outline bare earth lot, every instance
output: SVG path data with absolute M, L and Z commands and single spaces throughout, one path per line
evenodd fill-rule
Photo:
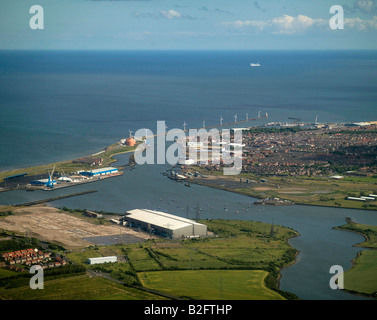
M 134 230 L 117 225 L 97 225 L 63 212 L 56 208 L 39 205 L 25 208 L 16 208 L 12 210 L 15 214 L 0 219 L 0 229 L 4 229 L 9 231 L 20 232 L 39 239 L 54 243 L 59 244 L 68 249 L 76 249 L 86 247 L 94 244 L 82 238 L 116 235 L 128 235 L 146 239 L 149 239 L 149 234 L 134 231 Z

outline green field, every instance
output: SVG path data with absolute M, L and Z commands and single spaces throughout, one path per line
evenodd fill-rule
M 374 226 L 356 223 L 347 218 L 347 224 L 334 228 L 337 229 L 360 233 L 365 237 L 365 241 L 355 246 L 371 248 L 373 250 L 367 250 L 361 251 L 353 262 L 352 268 L 344 273 L 344 285 L 345 289 L 354 292 L 373 296 L 377 298 L 377 249 L 377 226 Z
M 87 266 L 86 261 L 89 258 L 95 257 L 110 256 L 115 256 L 122 255 L 122 246 L 117 245 L 114 245 L 110 246 L 105 246 L 99 247 L 95 246 L 84 249 L 86 250 L 82 250 L 74 251 L 69 253 L 68 256 L 71 261 L 75 263 L 80 264 Z
M 362 195 L 374 194 L 377 190 L 377 177 L 349 177 L 345 176 L 344 179 L 333 179 L 323 176 L 292 176 L 258 175 L 250 173 L 242 173 L 236 176 L 224 176 L 222 170 L 218 171 L 209 171 L 203 168 L 193 166 L 190 170 L 193 174 L 196 170 L 209 177 L 206 178 L 191 178 L 191 182 L 196 182 L 203 185 L 234 192 L 258 198 L 277 197 L 284 199 L 290 200 L 298 204 L 338 207 L 358 209 L 377 210 L 377 201 L 366 201 L 366 202 L 347 200 L 348 196 L 358 197 Z M 240 183 L 240 178 L 247 179 L 255 182 L 245 183 Z M 264 178 L 266 182 L 260 182 Z
M 1 299 L 10 300 L 135 300 L 160 299 L 162 298 L 148 293 L 121 285 L 99 277 L 94 277 L 92 278 L 86 275 L 79 276 L 54 280 L 46 281 L 44 285 L 44 289 L 39 289 L 33 290 L 27 286 L 11 289 L 0 288 L 0 295 Z
M 299 235 L 294 230 L 281 226 L 273 226 L 262 222 L 214 219 L 199 221 L 205 223 L 210 231 L 214 232 L 217 236 L 203 239 L 179 240 L 154 239 L 142 243 L 89 248 L 83 251 L 71 252 L 67 256 L 70 260 L 83 265 L 88 257 L 115 255 L 124 257 L 122 262 L 90 266 L 86 265 L 87 268 L 107 273 L 112 277 L 130 285 L 145 283 L 139 278 L 152 272 L 160 272 L 168 274 L 174 271 L 190 271 L 192 275 L 198 275 L 197 281 L 201 282 L 201 271 L 211 271 L 213 276 L 225 273 L 231 278 L 229 271 L 233 271 L 237 274 L 264 274 L 261 281 L 262 285 L 254 287 L 253 295 L 248 291 L 251 296 L 267 298 L 271 296 L 265 292 L 264 280 L 267 274 L 269 291 L 281 298 L 278 292 L 285 294 L 279 291 L 271 291 L 270 289 L 277 289 L 277 278 L 279 269 L 293 262 L 297 251 L 288 244 L 287 239 Z M 172 295 L 185 296 L 187 293 L 179 293 L 182 287 L 178 286 Z M 228 295 L 235 293 L 235 291 L 228 291 Z M 289 293 L 286 297 L 293 298 Z M 240 281 L 238 285 L 244 283 Z
M 184 297 L 191 299 L 212 300 L 283 300 L 284 298 L 277 293 L 267 288 L 264 284 L 264 280 L 268 273 L 267 271 L 259 270 L 198 270 L 194 271 L 174 271 L 144 272 L 139 274 L 142 284 L 148 288 L 155 289 L 172 295 Z
M 354 222 L 347 218 L 347 224 L 339 227 L 336 229 L 346 230 L 356 232 L 362 234 L 366 239 L 366 241 L 362 242 L 356 246 L 372 248 L 377 248 L 377 226 L 373 226 L 362 224 L 361 224 Z
M 17 275 L 17 272 L 11 271 L 6 269 L 0 268 L 0 279 L 3 278 L 11 277 L 12 276 Z
M 131 261 L 136 272 L 149 271 L 199 269 L 269 269 L 272 262 L 276 268 L 284 266 L 294 260 L 296 252 L 287 242 L 290 237 L 297 236 L 297 232 L 283 226 L 274 226 L 274 233 L 271 237 L 271 225 L 259 222 L 215 219 L 216 220 L 202 220 L 201 222 L 207 225 L 210 230 L 216 233 L 218 237 L 197 240 L 175 241 L 147 241 L 142 244 L 130 245 L 126 247 L 128 257 Z
M 62 253 L 76 268 L 79 275 L 68 272 L 58 279 L 52 278 L 46 280 L 44 290 L 34 291 L 25 286 L 25 278 L 21 277 L 4 279 L 12 275 L 19 275 L 2 269 L 0 275 L 4 280 L 0 289 L 0 298 L 7 299 L 102 299 L 161 299 L 161 296 L 147 295 L 135 287 L 142 285 L 171 295 L 194 298 L 217 299 L 220 293 L 226 299 L 296 299 L 294 295 L 279 290 L 277 281 L 280 269 L 294 261 L 297 250 L 290 246 L 287 240 L 299 234 L 293 230 L 282 226 L 252 221 L 216 220 L 201 220 L 216 236 L 199 239 L 173 240 L 165 239 L 155 239 L 136 244 L 103 246 L 94 246 L 84 249 Z M 118 256 L 118 262 L 93 265 L 86 264 L 87 257 Z M 154 277 L 159 275 L 173 292 L 168 292 L 166 288 L 156 285 Z M 192 293 L 197 289 L 202 296 L 196 296 Z M 188 292 L 185 283 L 192 287 Z M 174 280 L 176 275 L 182 282 Z M 87 276 L 82 273 L 86 268 Z
M 352 268 L 344 273 L 344 286 L 346 290 L 357 292 L 365 294 L 377 296 L 377 251 L 373 250 L 369 251 L 362 251 L 359 255 L 355 260 Z

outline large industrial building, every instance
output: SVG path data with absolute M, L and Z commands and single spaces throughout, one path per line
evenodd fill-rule
M 80 174 L 83 175 L 91 177 L 95 177 L 99 176 L 112 174 L 117 173 L 118 173 L 118 169 L 113 167 L 105 167 L 107 168 L 103 168 L 87 171 L 81 171 Z
M 166 237 L 176 239 L 184 237 L 201 237 L 207 235 L 207 226 L 188 219 L 162 212 L 145 209 L 137 209 L 126 212 L 126 214 L 122 220 L 127 222 L 130 226 L 140 228 L 146 231 Z

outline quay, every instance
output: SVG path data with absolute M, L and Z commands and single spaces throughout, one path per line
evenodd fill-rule
M 295 202 L 291 202 L 293 201 L 277 198 L 266 198 L 254 202 L 254 205 L 293 205 L 294 203 Z

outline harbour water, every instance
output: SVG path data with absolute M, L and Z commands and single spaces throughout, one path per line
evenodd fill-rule
M 258 125 L 272 121 L 288 121 L 289 116 L 312 122 L 318 114 L 318 122 L 349 122 L 377 120 L 377 51 L 292 52 L 288 51 L 159 52 L 49 52 L 0 51 L 0 170 L 25 167 L 72 159 L 97 152 L 140 128 L 155 129 L 157 120 L 164 120 L 169 128 L 182 128 L 184 120 L 190 128 L 199 128 L 205 119 L 208 126 L 217 123 L 221 115 L 229 123 L 237 113 L 239 121 L 248 113 L 249 117 L 257 116 L 259 110 L 269 113 L 269 118 L 253 121 L 249 125 Z M 303 206 L 261 207 L 252 206 L 254 199 L 245 196 L 196 185 L 188 188 L 161 175 L 168 165 L 145 165 L 126 171 L 124 175 L 99 182 L 53 191 L 54 196 L 96 189 L 97 193 L 51 202 L 52 206 L 99 210 L 122 213 L 128 210 L 141 207 L 161 210 L 194 219 L 196 205 L 201 206 L 201 218 L 251 219 L 291 227 L 299 232 L 300 236 L 290 241 L 300 252 L 296 263 L 282 271 L 281 289 L 293 292 L 303 299 L 365 299 L 329 287 L 330 267 L 336 264 L 347 270 L 359 249 L 352 246 L 364 240 L 360 235 L 331 229 L 345 223 L 346 216 L 362 223 L 377 225 L 377 213 L 367 211 Z M 13 191 L 0 194 L 0 204 L 22 203 L 52 197 L 51 192 L 35 191 Z M 250 61 L 260 61 L 262 67 L 250 68 Z M 128 155 L 120 155 L 118 160 L 126 162 Z

